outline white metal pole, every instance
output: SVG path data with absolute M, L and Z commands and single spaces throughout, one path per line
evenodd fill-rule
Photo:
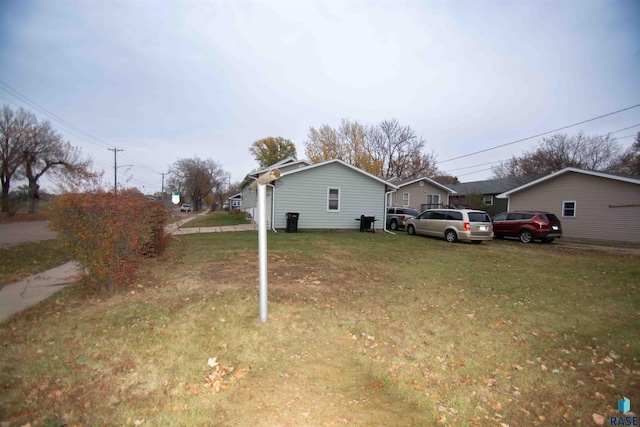
M 268 280 L 267 273 L 267 255 L 266 212 L 266 185 L 279 178 L 281 174 L 278 169 L 274 169 L 259 177 L 250 187 L 257 188 L 258 222 L 258 239 L 259 261 L 259 294 L 260 316 L 262 322 L 267 322 L 267 317 L 268 304 L 267 297 Z
M 259 261 L 259 293 L 260 315 L 261 322 L 266 322 L 268 314 L 267 287 L 268 289 L 267 262 L 267 246 L 266 223 L 266 184 L 258 184 L 258 239 Z

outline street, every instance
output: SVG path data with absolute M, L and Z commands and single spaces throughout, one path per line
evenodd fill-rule
M 30 242 L 54 238 L 57 236 L 57 233 L 49 229 L 49 221 L 25 221 L 27 222 L 6 223 L 0 224 L 0 247 L 5 247 Z

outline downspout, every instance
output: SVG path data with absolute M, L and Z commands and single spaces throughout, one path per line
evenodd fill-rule
M 388 206 L 388 204 L 387 206 L 388 195 L 396 192 L 398 190 L 392 190 L 385 193 L 384 208 L 384 225 L 383 230 L 388 233 L 394 235 L 396 234 L 386 229 L 387 222 Z
M 268 187 L 271 187 L 272 191 L 272 197 L 271 202 L 272 200 L 271 207 L 271 218 L 270 222 L 272 231 L 277 234 L 277 232 L 274 225 L 275 215 L 275 199 L 276 201 L 275 192 L 275 185 L 271 184 L 267 184 Z

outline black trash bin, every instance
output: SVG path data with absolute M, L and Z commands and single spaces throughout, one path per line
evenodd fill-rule
M 360 220 L 360 232 L 367 231 L 375 232 L 374 226 L 375 220 L 375 216 L 373 216 L 361 215 Z
M 286 214 L 286 232 L 289 233 L 297 233 L 299 213 L 289 212 L 287 213 Z

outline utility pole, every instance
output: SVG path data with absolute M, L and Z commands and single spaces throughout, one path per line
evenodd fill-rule
M 114 152 L 114 195 L 117 195 L 117 152 L 122 151 L 123 151 L 123 149 L 109 148 L 107 149 Z
M 160 173 L 160 174 L 162 177 L 161 198 L 161 203 L 164 204 L 164 179 L 165 175 L 167 175 L 170 173 Z

